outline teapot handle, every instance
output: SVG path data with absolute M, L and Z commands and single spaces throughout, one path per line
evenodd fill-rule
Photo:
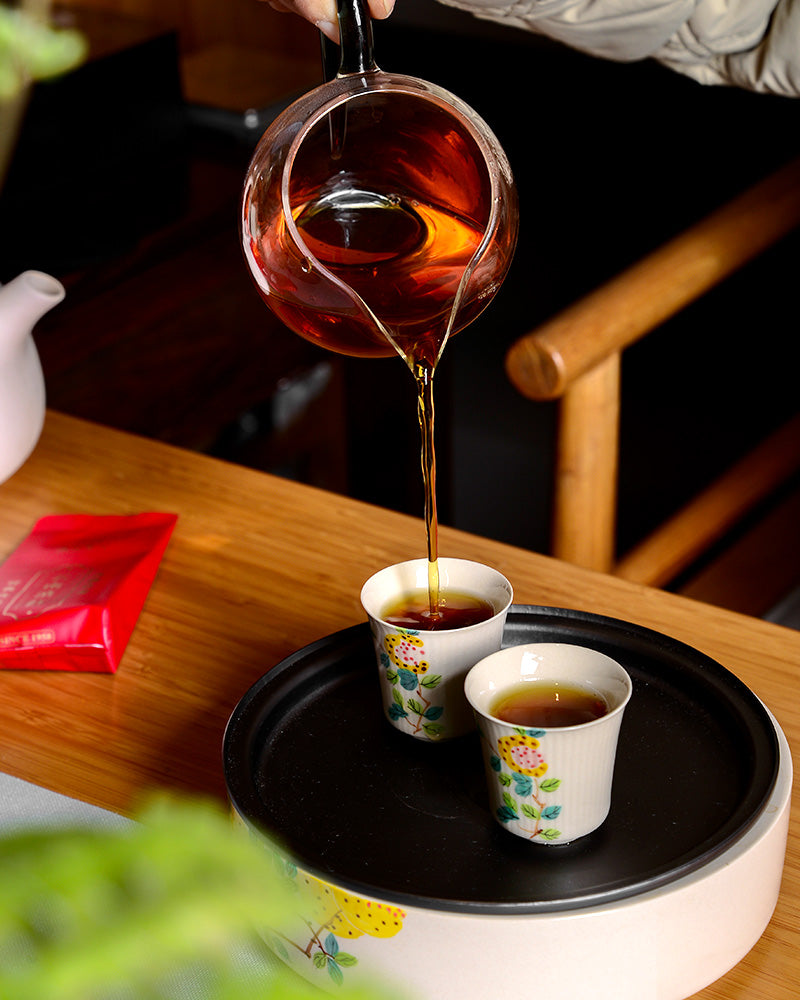
M 337 8 L 341 42 L 338 46 L 324 35 L 321 35 L 323 72 L 325 83 L 337 76 L 368 72 L 378 70 L 374 60 L 372 23 L 365 8 L 363 0 L 338 0 Z

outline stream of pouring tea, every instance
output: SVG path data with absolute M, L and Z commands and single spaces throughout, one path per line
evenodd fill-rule
M 439 614 L 438 521 L 436 494 L 436 462 L 434 440 L 434 413 L 433 380 L 435 365 L 412 358 L 405 358 L 415 379 L 417 390 L 417 408 L 421 437 L 421 459 L 424 493 L 424 507 L 427 541 L 428 575 L 428 595 L 430 615 L 433 619 Z
M 411 202 L 396 195 L 381 195 L 344 184 L 301 206 L 293 219 L 307 246 L 317 260 L 348 284 L 364 301 L 381 334 L 407 363 L 416 384 L 427 541 L 429 604 L 432 618 L 439 614 L 438 529 L 434 427 L 433 377 L 459 307 L 462 279 L 485 235 L 475 223 L 439 205 Z M 361 332 L 330 314 L 323 325 L 318 311 L 310 320 L 316 341 L 329 348 L 352 351 Z

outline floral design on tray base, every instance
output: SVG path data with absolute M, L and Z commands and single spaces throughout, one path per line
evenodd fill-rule
M 273 853 L 275 865 L 297 895 L 300 919 L 293 931 L 279 932 L 273 929 L 263 933 L 266 941 L 277 956 L 302 973 L 310 972 L 309 966 L 326 973 L 329 983 L 340 987 L 344 982 L 345 970 L 357 966 L 359 961 L 349 943 L 365 935 L 375 938 L 395 937 L 402 929 L 406 914 L 400 908 L 357 896 L 306 873 L 279 854 Z
M 386 678 L 393 688 L 392 701 L 388 709 L 389 718 L 396 724 L 400 722 L 407 724 L 410 732 L 415 735 L 421 731 L 432 740 L 438 739 L 444 732 L 444 705 L 436 704 L 432 692 L 441 684 L 442 676 L 429 672 L 430 664 L 426 657 L 424 640 L 418 632 L 400 628 L 384 637 L 384 649 L 380 653 L 380 662 L 386 673 Z
M 516 728 L 514 734 L 501 737 L 497 740 L 496 751 L 488 754 L 489 765 L 503 789 L 502 794 L 503 805 L 498 807 L 497 816 L 503 824 L 519 824 L 519 832 L 526 834 L 530 839 L 540 838 L 545 841 L 556 842 L 562 837 L 561 831 L 553 825 L 561 813 L 562 806 L 552 800 L 552 794 L 561 786 L 561 780 L 548 774 L 548 765 L 543 753 L 541 740 L 546 734 L 543 730 Z

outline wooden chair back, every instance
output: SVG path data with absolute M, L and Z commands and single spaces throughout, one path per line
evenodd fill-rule
M 621 365 L 622 352 L 800 225 L 800 158 L 749 189 L 555 317 L 516 341 L 507 353 L 506 368 L 510 380 L 522 394 L 534 400 L 559 400 L 552 552 L 558 558 L 649 585 L 664 586 L 691 563 L 759 501 L 800 469 L 800 414 L 793 419 L 622 559 L 616 559 L 616 522 Z

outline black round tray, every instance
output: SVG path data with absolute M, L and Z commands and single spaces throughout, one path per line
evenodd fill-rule
M 359 894 L 403 904 L 466 912 L 529 913 L 568 910 L 623 899 L 671 882 L 710 862 L 743 835 L 762 811 L 776 779 L 780 756 L 775 728 L 761 702 L 733 674 L 695 649 L 651 630 L 603 616 L 547 607 L 511 606 L 503 643 L 562 642 L 591 646 L 617 659 L 632 676 L 633 692 L 621 728 L 610 815 L 597 831 L 569 845 L 532 845 L 502 829 L 490 814 L 477 735 L 441 744 L 423 743 L 395 730 L 383 717 L 371 636 L 367 623 L 340 631 L 293 654 L 262 676 L 236 707 L 225 731 L 223 762 L 229 797 L 238 814 L 277 842 L 303 869 Z

